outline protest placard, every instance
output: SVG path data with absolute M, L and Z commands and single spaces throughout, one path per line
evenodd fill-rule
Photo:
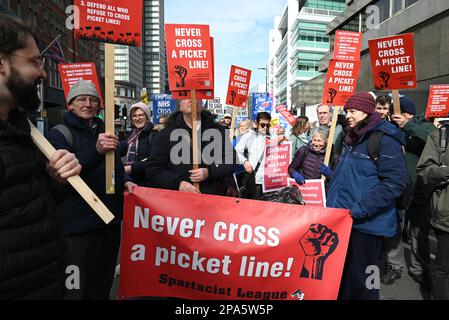
M 267 93 L 253 93 L 251 94 L 252 106 L 252 120 L 256 120 L 257 114 L 258 113 L 263 112 L 267 112 L 271 114 L 273 106 L 273 96 Z
M 332 59 L 337 60 L 360 61 L 360 54 L 362 43 L 362 33 L 356 32 L 338 30 L 335 34 L 334 48 L 333 55 Z
M 415 56 L 414 45 L 414 33 L 408 33 L 394 36 L 369 40 L 369 47 L 374 86 L 378 90 L 392 90 L 416 88 L 417 84 L 416 77 Z
M 294 179 L 288 179 L 288 186 L 295 185 L 298 187 L 305 202 L 305 205 L 309 206 L 313 206 L 326 207 L 326 198 L 324 180 L 320 179 L 309 179 L 304 181 L 306 182 L 302 185 L 297 184 Z
M 444 118 L 449 117 L 449 85 L 445 84 L 440 85 L 430 85 L 430 91 L 428 103 L 426 111 L 426 118 L 437 118 L 442 117 Z
M 125 1 L 119 0 L 75 0 L 73 4 L 79 8 L 79 28 L 75 30 L 75 36 L 79 39 L 91 40 L 95 41 L 119 44 L 131 46 L 141 46 L 142 20 L 142 0 Z
M 296 121 L 296 117 L 289 112 L 286 105 L 281 105 L 283 104 L 279 105 L 278 105 L 275 107 L 277 111 L 281 114 L 288 123 L 292 126 L 294 125 Z
M 246 108 L 247 104 L 248 93 L 251 75 L 251 70 L 246 69 L 238 66 L 232 65 L 230 70 L 230 74 L 227 93 L 226 102 L 227 104 L 232 106 Z
M 360 67 L 360 61 L 331 60 L 328 68 L 325 85 L 322 98 L 322 104 L 327 105 L 334 105 L 343 106 L 350 97 L 355 93 Z
M 70 89 L 77 81 L 81 79 L 92 82 L 95 86 L 100 97 L 100 107 L 102 108 L 104 106 L 98 79 L 95 64 L 87 62 L 85 63 L 77 63 L 65 64 L 59 63 L 58 68 L 60 75 L 63 89 L 66 101 L 67 101 Z
M 174 100 L 173 100 L 171 95 L 167 94 L 153 94 L 152 100 L 153 112 L 153 117 L 152 121 L 154 125 L 158 124 L 161 116 L 165 116 L 166 117 L 176 110 L 176 105 Z
M 266 192 L 276 191 L 284 187 L 288 186 L 288 181 L 289 176 L 288 172 L 288 168 L 291 162 L 291 150 L 292 142 L 283 142 L 279 144 L 274 140 L 267 140 L 266 143 L 265 155 L 264 170 L 264 178 L 262 186 L 264 194 Z
M 151 296 L 214 300 L 219 299 L 311 300 L 316 299 L 336 299 L 338 292 L 352 224 L 352 219 L 348 210 L 297 205 L 241 199 L 237 202 L 234 198 L 208 195 L 197 195 L 169 190 L 151 189 L 137 187 L 132 194 L 125 195 L 121 258 L 119 298 Z

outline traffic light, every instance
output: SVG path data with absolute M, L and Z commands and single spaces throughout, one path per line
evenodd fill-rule
M 121 114 L 122 118 L 126 120 L 127 118 L 127 107 L 125 106 L 123 106 L 121 110 Z
M 119 105 L 115 104 L 115 114 L 114 118 L 117 119 L 121 118 L 120 117 L 120 109 Z

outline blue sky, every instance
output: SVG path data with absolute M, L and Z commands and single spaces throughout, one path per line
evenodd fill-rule
M 215 43 L 215 96 L 225 98 L 228 84 L 230 68 L 232 64 L 252 70 L 251 87 L 257 84 L 265 84 L 265 71 L 257 69 L 266 65 L 268 58 L 269 30 L 273 28 L 274 16 L 281 15 L 287 0 L 182 0 L 165 0 L 165 23 L 210 24 L 210 31 Z

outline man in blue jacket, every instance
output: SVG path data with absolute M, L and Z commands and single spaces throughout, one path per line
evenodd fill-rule
M 113 133 L 104 133 L 104 122 L 96 116 L 99 109 L 99 96 L 95 87 L 91 82 L 80 80 L 72 86 L 68 95 L 68 103 L 70 112 L 66 113 L 63 118 L 65 130 L 54 128 L 48 133 L 48 139 L 57 148 L 69 150 L 77 156 L 82 167 L 80 176 L 116 217 L 108 226 L 101 220 L 75 190 L 71 189 L 64 190 L 66 197 L 57 207 L 58 218 L 62 225 L 68 242 L 68 263 L 78 267 L 80 272 L 80 288 L 76 290 L 67 290 L 67 299 L 108 299 L 112 284 L 120 241 L 120 223 L 122 218 L 123 198 L 123 193 L 126 189 L 131 192 L 134 185 L 125 174 L 123 165 L 117 151 L 115 155 L 115 194 L 105 194 L 105 153 L 116 149 L 119 141 L 117 136 Z

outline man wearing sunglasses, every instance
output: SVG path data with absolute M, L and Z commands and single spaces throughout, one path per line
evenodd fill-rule
M 235 148 L 240 163 L 243 164 L 245 170 L 248 175 L 254 176 L 255 182 L 255 188 L 253 183 L 247 183 L 246 187 L 248 188 L 248 198 L 259 199 L 262 195 L 262 187 L 264 172 L 265 151 L 266 143 L 266 139 L 270 137 L 269 131 L 271 119 L 271 115 L 267 112 L 262 112 L 257 114 L 256 120 L 257 130 L 252 130 L 247 134 L 243 135 L 241 139 Z M 252 186 L 249 189 L 248 186 Z
M 55 217 L 55 204 L 52 191 L 57 182 L 65 183 L 68 177 L 80 174 L 81 168 L 76 157 L 66 150 L 57 150 L 48 163 L 31 140 L 29 123 L 23 113 L 36 111 L 40 103 L 36 86 L 47 76 L 43 68 L 44 62 L 40 57 L 36 39 L 31 30 L 19 22 L 7 16 L 0 14 L 0 240 L 0 300 L 9 299 L 63 299 L 65 286 L 64 239 Z

